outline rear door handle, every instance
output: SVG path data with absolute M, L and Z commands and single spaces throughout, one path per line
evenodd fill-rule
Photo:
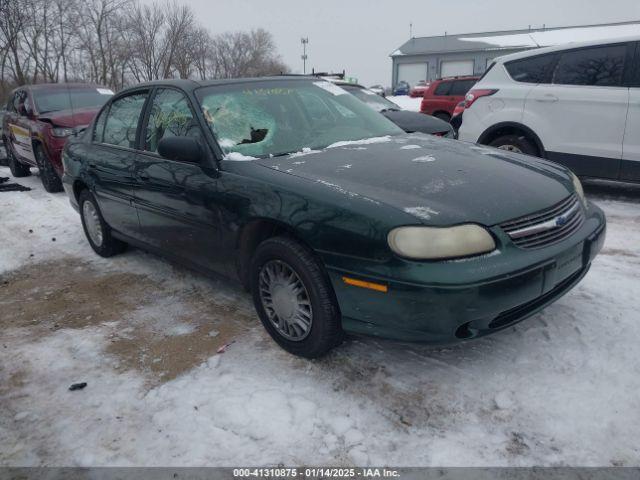
M 144 181 L 149 181 L 150 178 L 148 174 L 143 172 L 141 172 L 136 175 L 139 180 Z
M 536 97 L 536 101 L 541 102 L 545 102 L 549 103 L 558 102 L 559 98 L 556 96 L 552 94 L 546 94 L 541 97 L 537 98 Z

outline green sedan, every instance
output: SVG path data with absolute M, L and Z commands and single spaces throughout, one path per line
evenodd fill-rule
M 71 138 L 64 151 L 64 187 L 80 216 L 88 241 L 97 254 L 107 257 L 121 252 L 129 244 L 160 254 L 204 272 L 234 278 L 251 291 L 258 315 L 271 337 L 288 352 L 305 357 L 319 357 L 340 343 L 345 333 L 365 334 L 407 341 L 442 343 L 475 338 L 504 329 L 537 312 L 567 292 L 584 277 L 605 239 L 605 216 L 599 208 L 586 200 L 579 180 L 567 169 L 549 161 L 421 134 L 408 134 L 337 86 L 313 77 L 279 77 L 275 78 L 209 81 L 169 80 L 138 85 L 115 94 L 83 134 Z

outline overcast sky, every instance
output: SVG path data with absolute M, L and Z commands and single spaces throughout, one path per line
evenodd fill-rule
M 563 26 L 640 20 L 640 0 L 404 0 L 398 1 L 350 0 L 182 0 L 190 4 L 195 11 L 198 19 L 214 33 L 263 27 L 273 34 L 282 57 L 294 72 L 302 72 L 300 37 L 309 37 L 308 65 L 319 70 L 345 71 L 365 85 L 380 84 L 389 85 L 391 81 L 391 61 L 388 55 L 409 38 L 409 24 L 413 23 L 414 36 L 466 33 L 527 28 L 531 26 Z

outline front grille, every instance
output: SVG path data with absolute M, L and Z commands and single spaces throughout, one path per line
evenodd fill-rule
M 556 243 L 568 237 L 581 227 L 585 219 L 584 211 L 577 196 L 574 194 L 555 205 L 542 211 L 500 224 L 504 232 L 508 234 L 514 244 L 523 249 L 538 249 Z

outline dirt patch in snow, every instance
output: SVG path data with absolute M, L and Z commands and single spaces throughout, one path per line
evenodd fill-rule
M 109 342 L 105 352 L 116 358 L 117 371 L 135 370 L 144 373 L 150 387 L 170 380 L 200 364 L 215 353 L 222 346 L 235 340 L 256 323 L 256 318 L 231 306 L 219 304 L 196 291 L 172 291 L 165 285 L 144 275 L 127 272 L 103 271 L 74 258 L 66 258 L 62 260 L 31 265 L 0 276 L 0 329 L 14 328 L 28 329 L 27 335 L 35 340 L 61 329 L 79 329 L 97 327 L 107 329 Z
M 126 311 L 134 307 L 139 299 L 144 296 L 148 283 L 144 281 L 144 276 L 129 273 L 99 272 L 76 259 L 69 259 L 30 265 L 0 277 L 0 306 L 3 313 L 0 328 L 25 327 L 32 329 L 32 335 L 37 336 L 62 328 L 82 328 L 120 319 Z

